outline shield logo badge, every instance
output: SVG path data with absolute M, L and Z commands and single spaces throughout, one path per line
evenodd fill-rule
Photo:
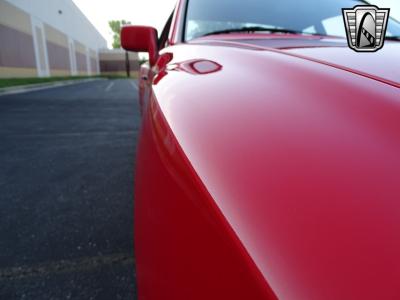
M 358 52 L 373 52 L 377 51 L 383 47 L 385 38 L 390 9 L 380 9 L 375 6 L 356 6 L 352 9 L 342 9 L 345 24 L 348 43 L 350 48 Z

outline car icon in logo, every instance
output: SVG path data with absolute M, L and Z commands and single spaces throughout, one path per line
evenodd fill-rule
M 350 48 L 358 52 L 373 52 L 377 51 L 383 47 L 385 38 L 390 9 L 380 9 L 375 6 L 356 6 L 352 9 L 342 9 L 345 24 L 348 43 Z

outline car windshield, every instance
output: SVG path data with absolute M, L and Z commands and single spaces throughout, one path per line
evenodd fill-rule
M 344 37 L 346 36 L 342 13 L 342 8 L 352 8 L 357 5 L 361 5 L 374 4 L 379 6 L 379 1 L 369 3 L 365 1 L 356 0 L 250 0 L 188 0 L 187 12 L 185 30 L 185 40 L 190 40 L 195 38 L 220 32 L 220 33 L 238 30 L 246 32 L 265 31 L 270 28 L 272 33 L 287 33 L 294 32 L 308 34 L 326 35 Z M 400 23 L 391 17 L 388 22 L 387 33 L 387 37 L 400 37 Z M 250 31 L 245 29 L 250 27 Z

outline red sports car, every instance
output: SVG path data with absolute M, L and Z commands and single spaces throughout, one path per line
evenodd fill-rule
M 124 27 L 121 41 L 126 50 L 149 52 L 149 66 L 142 68 L 140 75 L 140 96 L 143 118 L 137 161 L 135 192 L 135 241 L 139 300 L 273 300 L 355 300 L 400 299 L 400 41 L 400 23 L 389 18 L 384 48 L 376 53 L 357 53 L 348 47 L 342 9 L 367 4 L 358 0 L 279 0 L 181 0 L 158 39 L 156 29 L 140 26 Z

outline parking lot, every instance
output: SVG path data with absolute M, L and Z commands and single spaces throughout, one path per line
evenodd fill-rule
M 133 243 L 133 178 L 136 143 L 140 118 L 138 107 L 136 83 L 132 80 L 101 80 L 85 83 L 10 96 L 0 96 L 0 299 L 135 299 L 135 281 Z

